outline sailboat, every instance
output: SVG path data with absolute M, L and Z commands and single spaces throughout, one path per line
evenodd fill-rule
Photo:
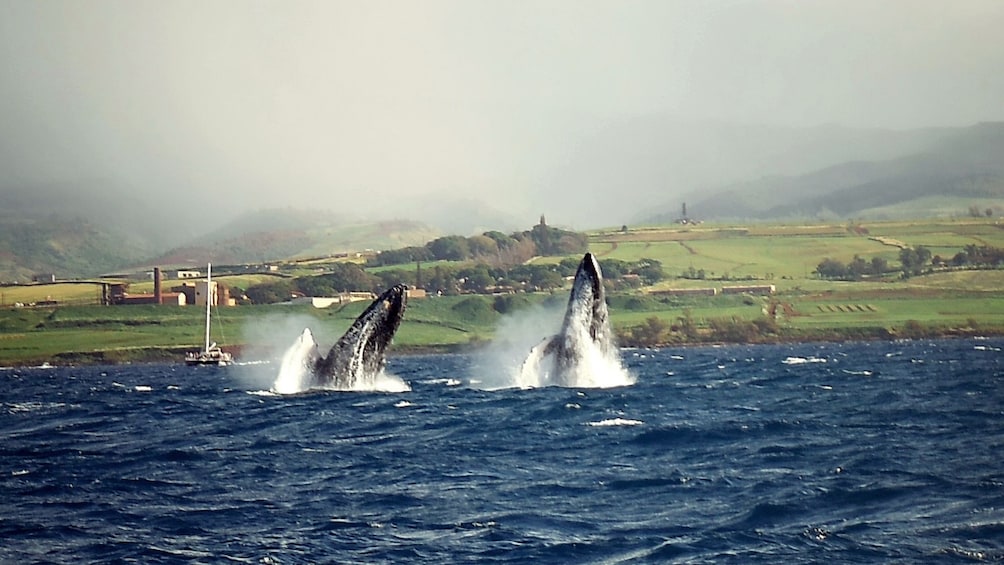
M 185 363 L 189 365 L 219 365 L 217 366 L 229 365 L 233 360 L 232 356 L 229 352 L 225 352 L 214 342 L 210 343 L 211 313 L 211 308 L 215 293 L 213 289 L 211 277 L 211 263 L 207 265 L 207 282 L 206 303 L 205 326 L 205 345 L 202 351 L 186 353 Z

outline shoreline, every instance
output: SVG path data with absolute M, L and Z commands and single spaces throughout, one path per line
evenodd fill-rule
M 886 330 L 867 332 L 852 336 L 838 336 L 830 332 L 811 334 L 764 336 L 754 340 L 734 340 L 712 339 L 678 340 L 655 343 L 640 343 L 630 339 L 618 338 L 619 349 L 655 349 L 742 345 L 774 345 L 819 343 L 892 342 L 904 340 L 997 338 L 1004 336 L 1000 328 L 988 328 L 982 331 L 968 328 L 945 331 L 926 331 L 919 335 L 899 335 Z M 184 364 L 184 354 L 192 348 L 162 347 L 148 347 L 124 350 L 118 349 L 83 352 L 65 352 L 48 359 L 27 359 L 0 363 L 0 369 L 51 367 L 61 367 L 140 364 Z M 475 343 L 459 344 L 435 344 L 416 346 L 391 346 L 387 353 L 388 357 L 440 354 L 461 354 L 474 353 L 487 347 L 490 342 L 480 341 Z M 244 345 L 224 348 L 235 354 L 236 364 L 241 362 L 240 353 Z M 264 360 L 250 360 L 244 362 L 255 362 Z

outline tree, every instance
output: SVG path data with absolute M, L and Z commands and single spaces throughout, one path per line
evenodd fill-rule
M 888 261 L 881 257 L 876 256 L 871 259 L 871 266 L 870 270 L 872 274 L 880 275 L 888 271 Z
M 638 275 L 646 284 L 651 285 L 661 281 L 664 277 L 661 262 L 653 259 L 642 258 L 633 269 L 633 273 Z
M 497 254 L 499 247 L 495 240 L 485 235 L 476 235 L 467 239 L 470 254 L 474 257 L 484 257 L 495 258 Z
M 822 278 L 843 278 L 847 276 L 847 267 L 841 262 L 830 258 L 826 258 L 816 266 L 815 272 Z
M 650 316 L 644 320 L 643 324 L 631 328 L 631 336 L 635 344 L 642 346 L 655 346 L 666 342 L 669 331 L 669 325 L 661 319 L 655 316 Z
M 530 275 L 530 285 L 540 290 L 548 290 L 560 287 L 563 282 L 563 278 L 555 271 L 545 266 L 539 265 L 533 265 Z
M 478 293 L 485 293 L 488 287 L 493 286 L 496 282 L 494 277 L 490 274 L 487 266 L 483 264 L 461 269 L 457 272 L 458 278 L 463 279 L 462 287 L 465 290 Z
M 303 277 L 296 279 L 298 290 L 309 296 L 323 296 L 341 292 L 356 291 L 375 291 L 380 290 L 381 280 L 375 276 L 365 272 L 360 266 L 354 263 L 336 263 L 331 266 L 332 272 L 311 277 Z
M 868 263 L 858 255 L 855 255 L 850 263 L 847 267 L 847 274 L 854 279 L 859 279 L 870 271 Z
M 923 246 L 919 246 L 911 248 L 904 248 L 900 250 L 900 260 L 904 277 L 919 274 L 920 274 L 925 266 L 931 259 L 931 254 L 930 250 Z
M 269 304 L 288 301 L 291 299 L 294 288 L 294 281 L 290 279 L 284 279 L 276 281 L 257 285 L 250 286 L 245 293 L 250 301 L 255 304 Z
M 436 265 L 426 283 L 426 289 L 433 293 L 441 293 L 447 295 L 457 294 L 456 278 L 452 270 L 447 267 Z
M 369 260 L 369 264 L 376 266 L 405 264 L 420 261 L 427 261 L 435 259 L 427 247 L 420 247 L 412 246 L 399 249 L 382 251 Z
M 580 258 L 568 257 L 561 260 L 557 266 L 559 274 L 562 276 L 573 276 L 577 271 L 580 262 Z M 604 262 L 600 261 L 600 267 L 606 278 L 610 276 L 604 266 Z
M 415 277 L 415 272 L 402 269 L 389 269 L 373 273 L 380 280 L 380 288 L 386 289 L 397 284 L 402 283 L 411 285 L 416 284 Z
M 698 336 L 697 325 L 693 317 L 692 310 L 688 308 L 684 308 L 682 316 L 678 317 L 679 327 L 680 331 L 688 338 L 692 339 Z
M 467 260 L 470 256 L 470 248 L 467 239 L 461 236 L 445 236 L 434 240 L 428 243 L 427 247 L 435 259 L 439 260 L 460 261 Z

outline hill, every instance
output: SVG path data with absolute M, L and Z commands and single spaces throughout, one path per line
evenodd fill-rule
M 382 250 L 423 244 L 439 235 L 438 231 L 422 223 L 406 220 L 391 220 L 375 222 L 348 219 L 328 212 L 290 209 L 256 211 L 242 215 L 227 224 L 187 245 L 177 247 L 149 260 L 147 264 L 164 266 L 201 264 L 211 261 L 216 263 L 237 264 L 320 257 L 365 250 Z
M 54 274 L 61 278 L 67 276 L 86 277 L 117 269 L 130 262 L 138 260 L 148 253 L 149 247 L 139 243 L 120 232 L 78 217 L 53 215 L 36 218 L 15 218 L 8 216 L 0 217 L 0 281 L 24 283 L 41 274 Z
M 892 159 L 850 161 L 798 175 L 769 177 L 692 194 L 683 199 L 694 216 L 704 220 L 759 220 L 797 218 L 861 218 L 872 219 L 945 215 L 946 208 L 956 215 L 964 215 L 972 202 L 980 209 L 1003 204 L 997 200 L 1004 198 L 1004 123 L 986 123 L 955 131 L 934 140 L 921 151 Z M 665 204 L 658 213 L 644 215 L 643 222 L 656 224 L 670 222 L 680 216 L 680 202 Z
M 758 179 L 801 175 L 841 163 L 861 161 L 879 161 L 907 156 L 925 150 L 941 139 L 954 133 L 952 129 L 921 129 L 901 131 L 853 128 L 826 125 L 804 128 L 677 119 L 661 116 L 640 116 L 635 119 L 609 123 L 581 135 L 570 154 L 554 166 L 546 192 L 538 196 L 549 216 L 560 217 L 553 209 L 573 218 L 589 218 L 591 226 L 631 224 L 652 217 L 654 212 L 668 212 L 670 221 L 676 218 L 682 201 L 693 204 L 712 189 L 737 185 Z
M 6 194 L 0 200 L 0 282 L 25 282 L 40 274 L 54 274 L 61 279 L 88 277 L 103 273 L 154 266 L 191 266 L 209 262 L 235 264 L 324 256 L 369 249 L 379 250 L 423 244 L 441 234 L 425 224 L 408 220 L 364 221 L 325 211 L 288 209 L 255 211 L 240 215 L 205 234 L 197 234 L 188 218 L 145 208 L 137 201 L 97 194 L 86 194 L 55 188 L 42 188 L 36 191 Z

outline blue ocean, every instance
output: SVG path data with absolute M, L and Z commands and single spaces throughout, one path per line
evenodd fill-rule
M 187 367 L 178 364 L 0 370 L 0 560 L 8 563 L 849 563 L 1004 561 L 1004 339 L 993 338 L 902 342 L 699 347 L 619 352 L 634 384 L 604 388 L 481 388 L 479 375 L 495 370 L 483 355 L 390 356 L 387 370 L 408 385 L 402 392 L 314 392 L 278 395 L 249 376 L 275 370 L 274 366 Z

